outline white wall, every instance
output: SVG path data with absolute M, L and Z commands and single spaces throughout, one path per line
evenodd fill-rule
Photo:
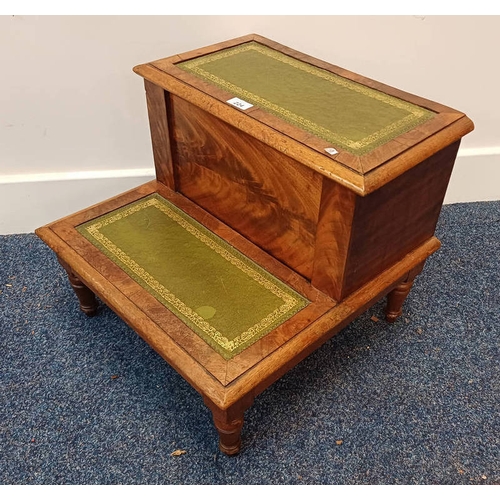
M 500 68 L 496 61 L 496 52 L 500 46 L 500 16 L 114 16 L 5 16 L 0 16 L 0 234 L 33 231 L 36 227 L 107 197 L 152 177 L 152 159 L 142 79 L 131 71 L 135 65 L 249 33 L 258 33 L 304 52 L 396 87 L 448 105 L 466 113 L 475 123 L 476 130 L 464 138 L 446 202 L 500 199 Z

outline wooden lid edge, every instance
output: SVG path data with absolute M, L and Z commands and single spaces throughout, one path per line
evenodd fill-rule
M 462 117 L 452 123 L 447 127 L 437 132 L 375 169 L 365 175 L 364 196 L 371 193 L 402 174 L 451 144 L 459 140 L 464 136 L 474 130 L 474 124 L 466 115 L 462 115 Z

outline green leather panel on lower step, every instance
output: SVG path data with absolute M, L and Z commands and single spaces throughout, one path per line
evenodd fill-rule
M 357 155 L 363 155 L 435 116 L 433 112 L 314 66 L 285 55 L 256 42 L 250 42 L 180 63 L 175 65 L 231 93 L 235 96 L 261 108 L 329 142 L 333 145 Z
M 310 302 L 169 202 L 156 193 L 77 227 L 78 231 L 138 283 L 152 294 L 214 349 L 226 359 L 230 359 L 290 318 Z

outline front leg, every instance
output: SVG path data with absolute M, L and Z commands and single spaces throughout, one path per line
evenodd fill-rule
M 214 423 L 219 435 L 219 450 L 230 456 L 238 454 L 241 448 L 241 435 L 244 419 L 244 412 L 250 407 L 253 402 L 253 397 L 248 395 L 227 409 L 223 410 L 216 406 L 210 399 L 205 396 L 204 399 L 205 404 L 211 409 Z
M 228 456 L 239 454 L 241 447 L 241 432 L 244 420 L 243 415 L 239 418 L 228 422 L 224 419 L 219 419 L 214 415 L 213 417 L 214 423 L 219 435 L 219 449 Z
M 86 315 L 90 317 L 94 316 L 97 312 L 98 303 L 94 293 L 90 290 L 64 261 L 58 257 L 58 259 L 61 265 L 65 270 L 68 276 L 69 281 L 79 300 L 80 308 Z

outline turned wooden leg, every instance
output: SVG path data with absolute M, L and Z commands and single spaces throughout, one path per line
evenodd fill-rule
M 386 319 L 389 323 L 395 322 L 398 317 L 402 315 L 402 308 L 403 304 L 411 289 L 414 280 L 406 281 L 402 283 L 393 289 L 387 296 L 387 303 L 385 311 Z
M 219 436 L 219 450 L 230 456 L 238 454 L 241 448 L 241 433 L 244 421 L 244 411 L 250 407 L 253 402 L 253 396 L 248 395 L 226 410 L 222 410 L 218 407 L 206 396 L 204 398 L 205 403 L 212 411 L 213 420 Z
M 385 312 L 386 320 L 391 323 L 395 322 L 398 317 L 402 315 L 402 310 L 403 304 L 409 293 L 416 277 L 424 267 L 425 261 L 423 261 L 409 272 L 406 276 L 403 282 L 396 286 L 387 296 L 387 302 Z
M 97 312 L 98 303 L 94 294 L 80 279 L 66 263 L 60 259 L 58 259 L 60 263 L 68 275 L 69 281 L 79 300 L 80 308 L 86 315 L 90 317 L 94 316 Z
M 243 425 L 243 416 L 239 419 L 228 422 L 218 419 L 214 416 L 213 420 L 219 435 L 219 449 L 224 453 L 231 456 L 239 453 L 241 448 L 241 432 Z

